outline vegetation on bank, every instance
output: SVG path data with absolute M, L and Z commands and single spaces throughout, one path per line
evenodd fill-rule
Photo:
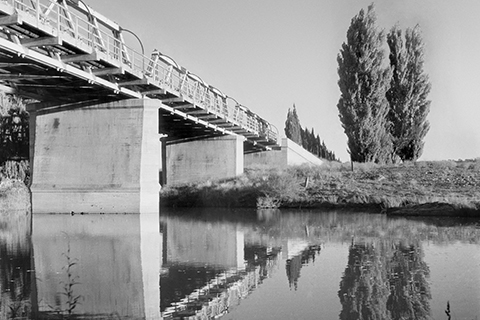
M 29 211 L 31 205 L 30 196 L 30 192 L 28 188 L 25 183 L 19 180 L 4 179 L 0 179 L 0 216 L 5 218 L 5 215 L 9 216 L 18 214 L 18 212 L 24 213 Z
M 29 190 L 26 186 L 30 182 L 29 153 L 29 117 L 22 99 L 12 95 L 8 95 L 0 92 L 0 214 L 4 217 L 12 214 L 16 214 L 17 210 L 24 213 L 24 210 L 30 208 L 30 197 Z
M 161 206 L 191 207 L 195 206 L 218 207 L 242 207 L 315 208 L 350 208 L 400 214 L 427 214 L 480 215 L 480 159 L 468 161 L 408 162 L 397 165 L 378 165 L 370 163 L 355 163 L 353 172 L 349 163 L 341 164 L 334 161 L 319 167 L 297 166 L 281 170 L 264 167 L 247 168 L 242 176 L 233 179 L 165 187 L 161 192 Z
M 30 210 L 30 192 L 27 186 L 30 181 L 30 169 L 28 160 L 19 160 L 21 161 L 8 160 L 0 164 L 0 215 L 9 215 L 18 211 L 22 212 Z

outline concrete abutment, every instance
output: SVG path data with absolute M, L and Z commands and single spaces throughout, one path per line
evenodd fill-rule
M 287 138 L 281 138 L 281 147 L 280 149 L 247 154 L 245 156 L 245 167 L 248 167 L 261 165 L 283 169 L 293 165 L 305 165 L 320 166 L 324 161 L 291 140 Z

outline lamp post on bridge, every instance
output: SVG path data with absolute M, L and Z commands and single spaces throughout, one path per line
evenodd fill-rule
M 246 112 L 247 113 L 251 111 L 245 106 L 241 104 L 234 98 L 230 96 L 226 95 L 225 94 L 225 98 L 228 99 L 229 99 L 235 102 L 236 106 L 237 107 L 242 110 Z
M 158 54 L 160 58 L 172 66 L 177 67 L 175 68 L 180 69 L 179 65 L 177 63 L 174 59 L 167 55 L 159 52 L 160 51 L 155 50 Z
M 122 32 L 124 31 L 129 33 L 135 37 L 138 41 L 141 47 L 142 52 L 142 56 L 146 55 L 145 54 L 145 52 L 143 44 L 140 38 L 132 31 L 128 29 L 126 29 L 122 27 L 120 27 L 120 32 Z
M 236 104 L 238 106 L 242 105 L 234 98 L 229 96 L 226 96 L 227 99 L 229 99 L 233 100 Z
M 91 28 L 91 23 L 93 26 L 94 19 L 93 15 L 88 6 L 83 0 L 73 0 L 72 2 L 78 7 L 80 7 L 79 4 L 80 3 L 84 6 L 88 14 L 88 21 L 87 25 L 88 29 L 87 31 L 88 33 L 88 37 L 91 38 L 92 42 L 92 46 L 95 47 L 95 41 L 94 28 Z
M 93 21 L 93 16 L 90 10 L 90 9 L 83 0 L 75 0 L 71 2 L 75 3 L 78 7 L 78 4 L 79 2 L 83 4 L 83 5 L 86 9 L 88 13 L 89 17 L 89 20 L 92 21 Z
M 269 122 L 269 126 L 276 131 L 276 134 L 277 144 L 280 139 L 280 136 L 278 128 L 276 126 Z
M 235 102 L 236 106 L 239 110 L 238 112 L 243 111 L 247 117 L 252 115 L 253 114 L 249 109 L 249 108 L 241 104 L 234 98 L 229 96 L 224 96 L 227 98 L 225 99 L 230 99 Z M 248 129 L 248 120 L 246 124 L 240 123 L 238 120 L 238 116 L 237 114 L 237 119 L 234 119 L 242 125 L 245 125 Z
M 124 27 L 119 26 L 119 30 L 120 34 L 124 31 L 131 34 L 132 35 L 137 39 L 140 45 L 142 51 L 141 56 L 142 64 L 141 69 L 142 67 L 142 74 L 146 73 L 145 72 L 145 53 L 144 46 L 140 38 L 132 31 L 128 29 L 122 28 Z M 135 66 L 135 51 L 132 50 L 133 58 L 132 57 L 132 61 L 133 69 Z M 120 36 L 121 41 L 123 42 L 123 37 Z

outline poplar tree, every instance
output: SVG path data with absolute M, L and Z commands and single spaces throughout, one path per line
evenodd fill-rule
M 302 129 L 296 110 L 295 103 L 293 106 L 293 110 L 288 109 L 287 118 L 285 124 L 285 129 L 284 129 L 286 137 L 293 141 L 301 146 L 302 146 Z
M 352 161 L 385 163 L 390 162 L 392 154 L 392 145 L 389 125 L 387 117 L 388 111 L 388 102 L 385 95 L 388 89 L 391 75 L 390 67 L 383 65 L 385 54 L 383 47 L 385 40 L 384 31 L 378 31 L 376 25 L 376 16 L 373 4 L 368 7 L 367 13 L 363 9 L 351 20 L 351 24 L 347 32 L 347 40 L 343 45 L 337 58 L 339 79 L 338 83 L 341 93 L 337 106 L 344 131 L 348 139 L 348 149 Z
M 424 70 L 424 57 L 423 42 L 418 24 L 414 29 L 408 28 L 403 38 L 401 29 L 397 26 L 393 27 L 387 36 L 387 42 L 390 49 L 389 59 L 393 72 L 389 89 L 386 96 L 389 102 L 390 107 L 388 116 L 391 123 L 391 131 L 393 142 L 394 153 L 399 156 L 402 160 L 416 160 L 421 156 L 424 144 L 423 140 L 429 129 L 429 123 L 426 119 L 429 112 L 431 101 L 427 99 L 431 86 L 429 79 Z

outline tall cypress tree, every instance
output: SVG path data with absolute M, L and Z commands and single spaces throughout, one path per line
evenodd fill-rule
M 338 83 L 341 93 L 337 106 L 344 131 L 348 139 L 348 150 L 353 161 L 385 163 L 391 161 L 392 151 L 392 145 L 389 124 L 387 119 L 388 105 L 385 95 L 388 88 L 391 75 L 391 68 L 383 66 L 385 52 L 383 48 L 385 37 L 383 31 L 378 31 L 376 25 L 376 16 L 373 4 L 368 7 L 367 13 L 362 9 L 352 20 L 347 33 L 347 41 L 343 45 L 337 58 L 339 79 Z
M 287 138 L 300 145 L 302 145 L 302 129 L 296 110 L 295 104 L 294 103 L 293 108 L 292 112 L 289 108 L 287 115 L 287 118 L 285 124 L 285 134 Z
M 431 101 L 426 100 L 431 88 L 430 80 L 423 70 L 424 59 L 423 42 L 418 24 L 415 28 L 406 30 L 404 38 L 402 35 L 402 30 L 397 26 L 393 27 L 387 36 L 387 42 L 390 49 L 390 64 L 393 70 L 390 87 L 386 96 L 389 102 L 390 107 L 388 116 L 391 123 L 391 133 L 393 137 L 393 142 L 394 152 L 403 160 L 416 160 L 421 156 L 424 144 L 423 140 L 429 129 L 429 123 L 426 119 L 429 112 Z

